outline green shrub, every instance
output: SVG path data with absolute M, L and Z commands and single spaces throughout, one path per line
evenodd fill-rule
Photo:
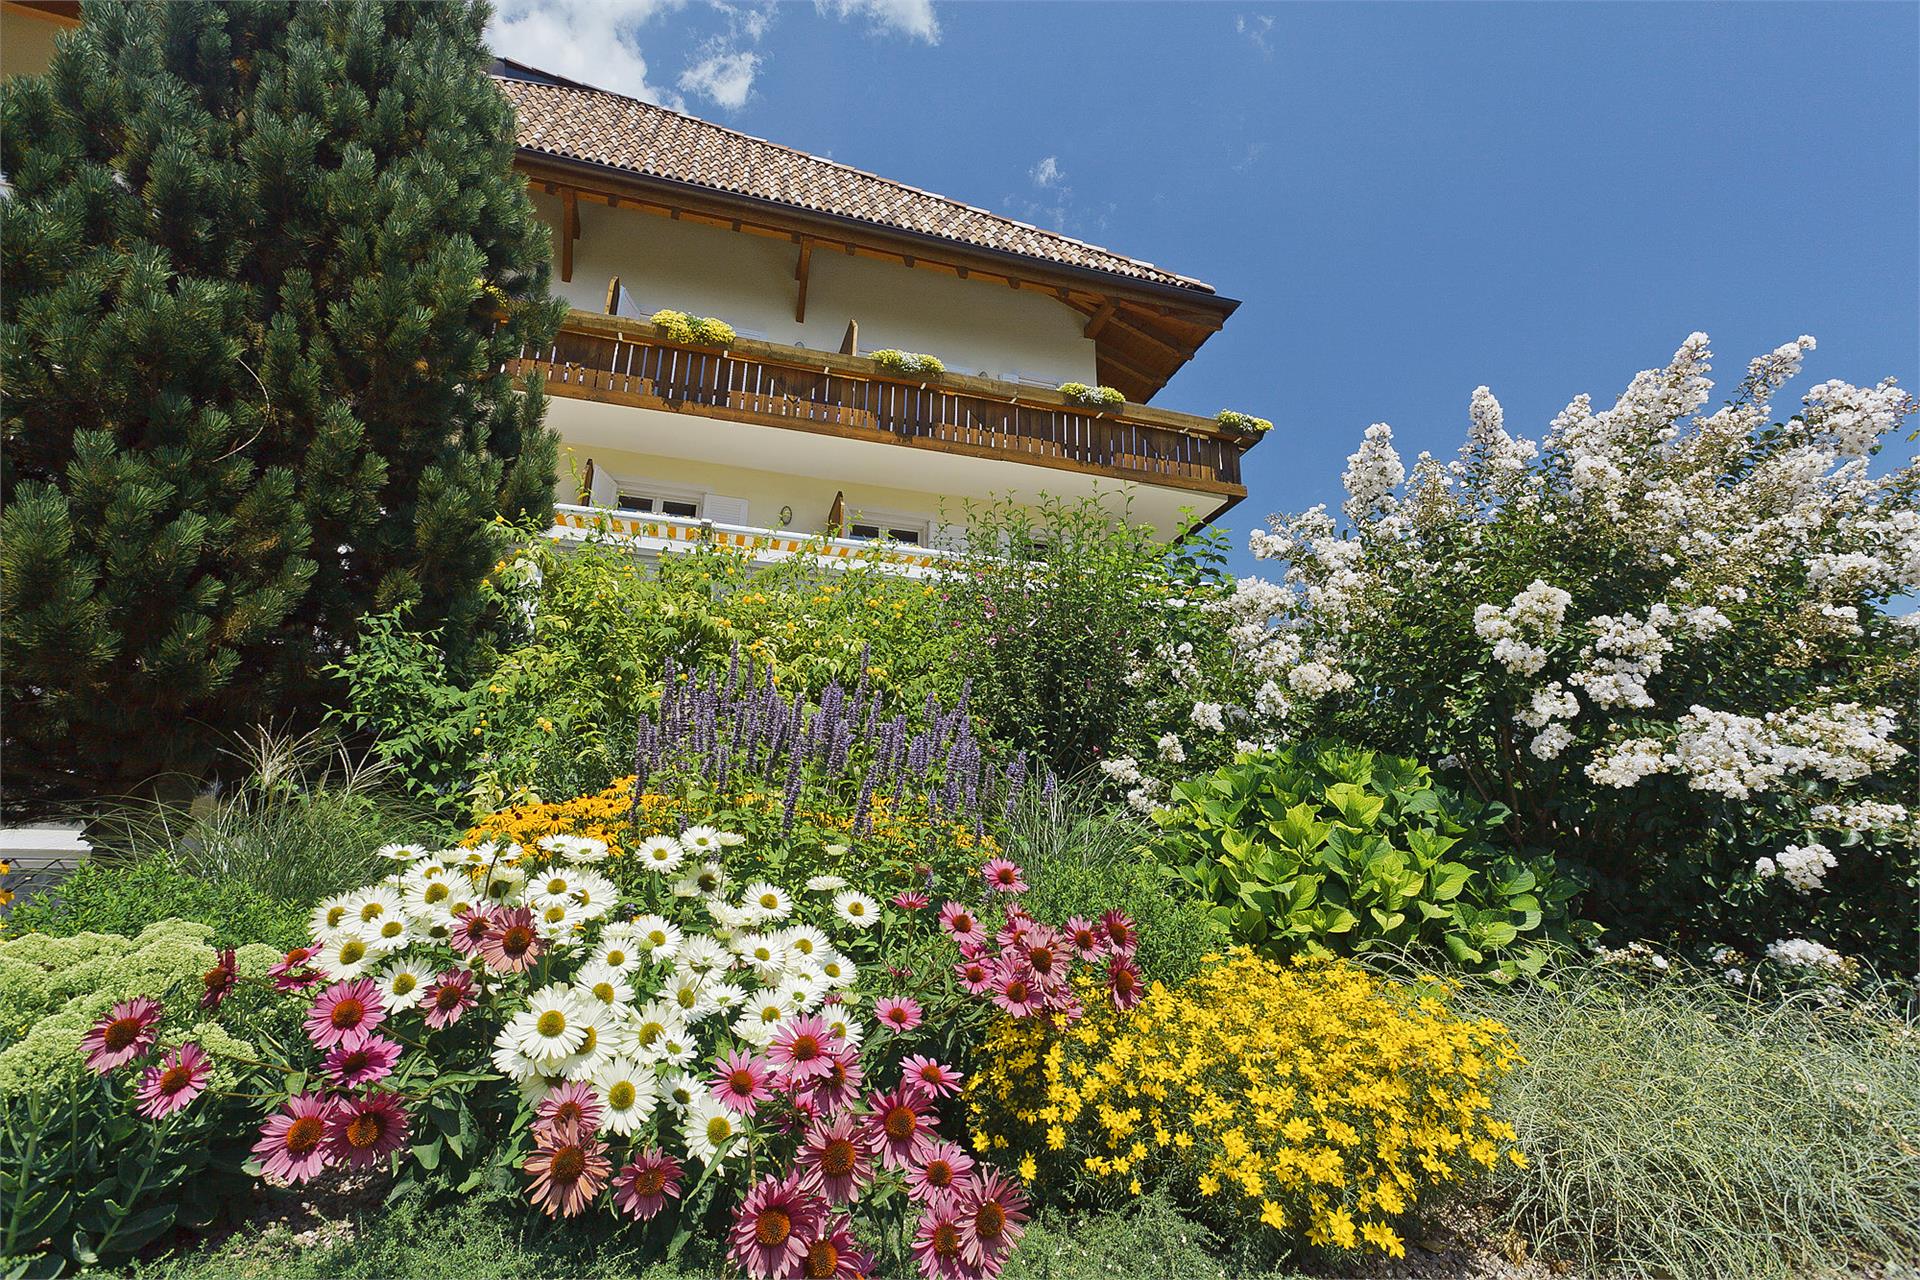
M 1115 407 L 1125 403 L 1125 396 L 1116 389 L 1105 385 L 1096 386 L 1070 381 L 1059 385 L 1058 392 L 1072 402 L 1094 407 Z
M 1499 1187 L 1510 1224 L 1531 1235 L 1538 1249 L 1569 1259 L 1585 1273 L 1694 1278 L 1877 1274 L 1874 1263 L 1911 1264 L 1920 1254 L 1920 1025 L 1870 1004 L 1827 1004 L 1805 995 L 1786 1001 L 1752 1001 L 1709 974 L 1680 967 L 1653 982 L 1583 966 L 1551 971 L 1552 983 L 1508 988 L 1468 983 L 1458 1003 L 1508 1026 L 1522 1057 L 1495 1095 L 1496 1110 L 1514 1126 L 1531 1165 L 1507 1172 Z
M 887 348 L 871 352 L 868 357 L 880 368 L 902 374 L 928 376 L 938 376 L 945 372 L 943 361 L 929 354 L 904 352 L 896 349 Z
M 19 903 L 3 921 L 6 934 L 38 933 L 59 937 L 93 934 L 136 935 L 151 925 L 170 918 L 191 921 L 220 930 L 222 938 L 259 942 L 282 948 L 296 945 L 306 938 L 309 902 L 269 897 L 243 883 L 202 880 L 188 872 L 166 852 L 152 852 L 128 861 L 86 860 L 60 883 Z
M 1199 970 L 1202 957 L 1225 944 L 1225 933 L 1212 916 L 1211 904 L 1182 882 L 1169 883 L 1156 867 L 1138 857 L 1138 846 L 1148 831 L 1137 817 L 1104 803 L 1091 786 L 1060 786 L 1053 795 L 1031 790 L 1015 806 L 1006 842 L 1008 855 L 1021 864 L 1029 889 L 1020 902 L 1040 920 L 1059 922 L 1075 916 L 1095 918 L 1107 910 L 1122 910 L 1135 921 L 1140 938 L 1137 959 L 1147 979 L 1177 985 Z
M 1216 424 L 1225 429 L 1250 434 L 1263 434 L 1271 430 L 1273 425 L 1270 420 L 1228 409 L 1221 409 L 1215 418 Z
M 1358 748 L 1329 743 L 1247 753 L 1211 775 L 1175 786 L 1169 806 L 1154 815 L 1161 832 L 1151 847 L 1160 863 L 1215 903 L 1215 917 L 1240 940 L 1275 958 L 1305 951 L 1356 954 L 1382 949 L 1438 951 L 1460 966 L 1494 969 L 1505 975 L 1536 972 L 1545 960 L 1542 940 L 1567 937 L 1566 901 L 1579 889 L 1546 858 L 1518 859 L 1494 846 L 1507 811 L 1436 786 L 1424 765 Z

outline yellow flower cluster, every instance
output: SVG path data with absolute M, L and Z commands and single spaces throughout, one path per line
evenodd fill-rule
M 566 834 L 598 839 L 606 842 L 612 855 L 625 853 L 634 834 L 628 819 L 632 808 L 633 778 L 629 776 L 594 794 L 564 802 L 519 804 L 487 815 L 465 833 L 463 844 L 472 846 L 488 840 L 517 844 L 530 849 L 543 835 Z M 675 805 L 672 798 L 648 794 L 642 797 L 642 817 L 664 813 Z
M 1089 1015 L 1070 1028 L 1049 1030 L 1038 1020 L 999 1019 L 967 1092 L 975 1148 L 1016 1164 L 1024 1178 L 1089 1176 L 1140 1192 L 1143 1179 L 1160 1181 L 1231 1218 L 1299 1234 L 1313 1245 L 1404 1255 L 1394 1224 L 1425 1193 L 1507 1158 L 1523 1164 L 1511 1127 L 1492 1117 L 1489 1089 L 1518 1056 L 1503 1026 L 1458 1018 L 1435 995 L 1381 980 L 1347 961 L 1308 958 L 1284 966 L 1239 947 L 1175 990 L 1156 983 L 1131 1014 L 1088 998 Z

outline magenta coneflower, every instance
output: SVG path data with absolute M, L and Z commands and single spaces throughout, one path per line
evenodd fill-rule
M 905 1033 L 919 1026 L 922 1020 L 922 1010 L 915 1000 L 905 997 L 886 997 L 875 1001 L 875 1015 L 881 1024 L 898 1033 Z
M 91 1028 L 79 1044 L 79 1051 L 86 1055 L 86 1067 L 98 1074 L 104 1075 L 146 1054 L 155 1043 L 162 1007 L 157 1001 L 145 996 L 118 1003 Z
M 1101 917 L 1100 924 L 1105 934 L 1108 947 L 1115 955 L 1131 957 L 1138 945 L 1138 935 L 1134 923 L 1126 913 L 1116 909 L 1105 912 Z
M 277 992 L 289 993 L 305 989 L 324 980 L 324 974 L 308 964 L 321 948 L 309 946 L 291 948 L 267 973 Z
M 992 1002 L 1015 1017 L 1031 1017 L 1043 1008 L 1043 993 L 1032 977 L 1017 967 L 1009 967 L 996 975 L 992 991 Z
M 1024 881 L 1021 868 L 1015 863 L 1005 858 L 995 858 L 985 864 L 982 871 L 988 887 L 995 892 L 1017 894 L 1025 892 L 1029 885 Z
M 261 1161 L 263 1172 L 293 1185 L 311 1180 L 326 1168 L 327 1158 L 324 1141 L 335 1102 L 327 1096 L 309 1093 L 290 1096 L 284 1109 L 267 1120 L 261 1128 L 261 1137 L 252 1150 Z
M 1008 908 L 1001 927 L 995 937 L 995 942 L 1003 948 L 1017 948 L 1027 933 L 1039 925 L 1035 919 L 1018 906 L 1014 905 Z
M 590 1135 L 567 1128 L 540 1135 L 538 1148 L 523 1161 L 523 1169 L 535 1179 L 529 1191 L 530 1201 L 550 1216 L 571 1217 L 583 1212 L 605 1187 L 612 1166 L 605 1156 L 606 1146 Z
M 925 1205 L 915 1231 L 912 1250 L 925 1280 L 979 1280 L 983 1273 L 968 1255 L 965 1245 L 965 1223 L 960 1204 L 954 1196 L 942 1194 Z
M 197 1044 L 186 1043 L 147 1070 L 137 1090 L 138 1111 L 149 1119 L 159 1119 L 182 1109 L 194 1100 L 206 1087 L 211 1071 L 211 1060 Z
M 783 1023 L 775 1035 L 770 1048 L 770 1057 L 786 1079 L 793 1082 L 802 1082 L 816 1079 L 828 1073 L 837 1037 L 825 1020 L 815 1015 L 806 1015 Z
M 907 1188 L 911 1199 L 926 1204 L 936 1196 L 961 1191 L 975 1163 L 969 1154 L 957 1144 L 945 1141 L 934 1141 L 927 1144 L 920 1160 L 910 1167 L 907 1176 Z
M 356 1045 L 372 1033 L 386 1018 L 387 1012 L 381 987 L 370 978 L 334 982 L 317 996 L 306 1018 L 305 1029 L 315 1047 L 324 1050 L 339 1044 Z
M 957 1094 L 963 1077 L 960 1072 L 928 1057 L 915 1055 L 906 1058 L 902 1065 L 901 1075 L 904 1082 L 918 1087 L 930 1097 L 949 1096 Z
M 218 953 L 216 965 L 203 975 L 203 992 L 199 1002 L 200 1010 L 212 1010 L 218 1007 L 237 985 L 236 949 L 226 948 Z
M 790 1172 L 785 1178 L 765 1177 L 750 1191 L 737 1210 L 729 1238 L 731 1259 L 758 1280 L 785 1280 L 805 1257 L 807 1242 L 818 1235 L 826 1217 L 826 1204 L 817 1196 L 805 1189 L 796 1174 Z
M 326 1153 L 329 1162 L 356 1168 L 364 1168 L 378 1163 L 405 1145 L 410 1127 L 408 1115 L 399 1096 L 389 1092 L 379 1091 L 363 1095 L 339 1099 L 328 1119 Z
M 458 1022 L 465 1012 L 476 1004 L 472 974 L 465 970 L 450 970 L 440 974 L 424 993 L 422 1005 L 427 1026 L 434 1029 L 444 1029 Z
M 843 1215 L 835 1214 L 829 1218 L 815 1237 L 807 1242 L 804 1256 L 797 1274 L 807 1280 L 866 1280 L 872 1274 L 874 1263 L 871 1253 L 859 1247 L 853 1237 L 850 1223 Z
M 772 1064 L 750 1051 L 738 1050 L 721 1060 L 709 1086 L 712 1096 L 725 1107 L 741 1115 L 753 1115 L 760 1102 L 772 1096 Z M 801 1083 L 803 1077 L 789 1077 L 796 1084 Z
M 632 1159 L 619 1173 L 615 1185 L 615 1204 L 636 1220 L 646 1220 L 656 1215 L 664 1206 L 668 1198 L 679 1199 L 681 1192 L 679 1180 L 685 1171 L 675 1160 L 655 1146 L 638 1151 Z
M 901 892 L 894 897 L 893 904 L 896 908 L 907 911 L 919 911 L 930 905 L 930 898 L 928 894 L 914 889 Z
M 938 1117 L 931 1113 L 931 1103 L 917 1088 L 903 1084 L 888 1093 L 875 1093 L 869 1100 L 870 1114 L 863 1119 L 867 1134 L 888 1168 L 905 1169 L 920 1157 L 927 1144 L 935 1139 Z
M 1068 942 L 1081 959 L 1093 960 L 1106 951 L 1106 940 L 1104 931 L 1100 925 L 1083 917 L 1074 916 L 1068 919 L 1064 927 Z
M 605 1117 L 605 1106 L 597 1092 L 586 1081 L 571 1081 L 555 1087 L 542 1098 L 536 1108 L 534 1130 L 536 1138 L 544 1140 L 564 1132 L 590 1136 L 598 1132 Z
M 864 1073 L 859 1064 L 857 1051 L 843 1044 L 832 1051 L 827 1071 L 811 1082 L 811 1101 L 819 1108 L 828 1112 L 835 1112 L 849 1106 L 858 1099 L 864 1080 Z
M 495 971 L 506 973 L 522 973 L 531 967 L 543 950 L 530 909 L 521 907 L 495 910 L 491 927 L 483 940 L 481 954 L 486 964 Z
M 979 920 L 970 908 L 957 901 L 948 901 L 943 906 L 938 916 L 940 928 L 957 943 L 982 937 Z
M 344 1089 L 380 1081 L 390 1074 L 402 1051 L 399 1044 L 376 1034 L 366 1036 L 355 1045 L 339 1044 L 327 1052 L 322 1065 L 322 1071 Z
M 969 1180 L 959 1195 L 964 1227 L 964 1248 L 977 1265 L 995 1271 L 1022 1235 L 1028 1218 L 1026 1198 L 1019 1187 L 995 1169 Z
M 981 959 L 968 959 L 957 963 L 953 969 L 964 990 L 973 995 L 985 994 L 992 989 L 994 978 L 992 969 L 986 961 Z
M 1070 961 L 1068 946 L 1053 930 L 1045 926 L 1035 926 L 1022 937 L 1015 954 L 1022 963 L 1042 985 L 1052 987 L 1065 982 Z
M 1108 961 L 1108 984 L 1110 997 L 1116 1008 L 1122 1011 L 1130 1010 L 1140 1003 L 1144 991 L 1140 970 L 1130 958 L 1116 955 Z
M 834 1204 L 844 1204 L 857 1200 L 872 1175 L 872 1153 L 870 1139 L 852 1113 L 843 1113 L 829 1121 L 816 1122 L 808 1130 L 794 1159 L 808 1186 Z
M 487 936 L 492 930 L 494 919 L 493 908 L 485 906 L 472 906 L 457 915 L 452 933 L 448 941 L 451 948 L 458 954 L 471 956 L 480 954 Z

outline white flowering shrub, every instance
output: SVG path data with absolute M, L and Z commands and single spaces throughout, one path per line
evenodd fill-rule
M 1887 606 L 1920 586 L 1920 459 L 1879 472 L 1869 461 L 1916 406 L 1892 381 L 1866 387 L 1825 381 L 1781 422 L 1771 402 L 1815 344 L 1804 337 L 1752 362 L 1732 399 L 1712 408 L 1707 337 L 1693 334 L 1665 368 L 1642 372 L 1609 409 L 1577 396 L 1537 442 L 1508 433 L 1499 404 L 1484 386 L 1472 395 L 1468 438 L 1457 459 L 1401 461 L 1388 426 L 1375 424 L 1348 462 L 1343 520 L 1323 508 L 1273 518 L 1252 549 L 1280 569 L 1279 581 L 1247 580 L 1216 611 L 1235 652 L 1225 684 L 1192 696 L 1194 731 L 1236 741 L 1328 735 L 1440 762 L 1445 777 L 1513 809 L 1519 843 L 1582 864 L 1597 886 L 1584 907 L 1623 937 L 1662 934 L 1685 944 L 1803 942 L 1912 971 L 1914 958 L 1915 706 L 1920 630 Z M 1208 750 L 1189 733 L 1182 745 L 1188 757 Z

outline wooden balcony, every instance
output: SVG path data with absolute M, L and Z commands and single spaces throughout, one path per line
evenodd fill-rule
M 516 378 L 539 372 L 550 395 L 669 411 L 1064 469 L 1121 480 L 1242 498 L 1241 456 L 1257 439 L 1223 431 L 1210 420 L 1129 403 L 1103 411 L 1072 404 L 1054 391 L 950 373 L 922 379 L 884 371 L 869 359 L 742 339 L 726 350 L 680 345 L 660 339 L 645 322 L 575 311 L 550 348 L 525 351 L 508 366 Z

